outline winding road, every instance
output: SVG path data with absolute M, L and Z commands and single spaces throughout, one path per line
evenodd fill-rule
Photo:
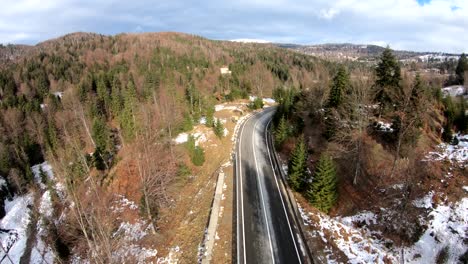
M 281 178 L 281 173 L 275 163 L 273 149 L 268 137 L 268 127 L 276 108 L 272 107 L 255 114 L 244 122 L 240 128 L 236 148 L 236 164 L 235 168 L 236 182 L 235 186 L 236 196 L 236 215 L 235 224 L 237 229 L 235 234 L 236 248 L 235 258 L 237 263 L 310 263 L 309 259 L 306 254 L 299 230 L 294 219 L 294 212 L 287 194 L 286 188 Z

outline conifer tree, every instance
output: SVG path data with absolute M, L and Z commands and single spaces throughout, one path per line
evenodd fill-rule
M 337 107 L 342 103 L 345 91 L 349 82 L 349 77 L 347 73 L 345 68 L 342 65 L 338 70 L 338 71 L 333 80 L 328 103 L 328 107 Z
M 109 109 L 111 98 L 109 93 L 108 84 L 105 74 L 101 72 L 98 76 L 98 78 L 96 83 L 96 87 L 98 99 L 102 105 L 103 105 L 106 112 L 106 115 L 109 110 Z
M 307 178 L 307 150 L 302 135 L 298 140 L 289 160 L 288 172 L 288 176 L 289 182 L 292 188 L 297 191 L 301 191 Z
M 196 166 L 202 166 L 205 160 L 205 157 L 203 148 L 199 146 L 196 146 L 196 141 L 193 135 L 189 135 L 186 143 L 186 147 L 189 153 L 192 163 Z
M 214 115 L 215 109 L 213 107 L 209 107 L 206 112 L 206 121 L 205 125 L 208 127 L 213 127 L 214 125 Z
M 375 70 L 377 79 L 375 85 L 375 101 L 380 103 L 380 112 L 398 102 L 395 102 L 394 99 L 395 94 L 401 93 L 401 87 L 400 83 L 401 79 L 401 72 L 400 67 L 397 60 L 391 51 L 389 47 L 387 47 L 382 54 L 379 62 Z
M 136 108 L 137 97 L 136 93 L 136 89 L 133 80 L 131 79 L 128 84 L 125 93 L 124 103 L 122 112 L 120 116 L 120 126 L 122 130 L 124 139 L 130 141 L 134 138 L 136 130 L 135 114 Z
M 217 119 L 213 128 L 215 134 L 218 138 L 222 138 L 224 135 L 224 127 L 220 119 Z
M 330 209 L 335 203 L 337 199 L 337 188 L 336 183 L 337 183 L 335 166 L 331 158 L 324 154 L 321 156 L 314 173 L 314 177 L 312 182 L 309 186 L 307 191 L 307 195 L 311 204 L 318 209 L 324 213 L 328 213 Z
M 58 144 L 58 138 L 56 128 L 53 119 L 49 119 L 48 122 L 48 124 L 46 128 L 46 143 L 49 149 L 53 152 L 54 152 Z
M 277 146 L 281 146 L 283 142 L 287 139 L 288 135 L 288 126 L 285 118 L 284 115 L 283 115 L 280 120 L 274 134 L 275 136 L 275 142 Z
M 105 122 L 101 117 L 98 117 L 94 119 L 94 120 L 92 128 L 92 133 L 93 139 L 96 145 L 96 149 L 98 149 L 101 151 L 105 151 L 109 149 L 110 139 L 110 132 Z
M 458 84 L 463 85 L 465 82 L 465 78 L 464 80 L 465 74 L 466 71 L 467 73 L 468 69 L 468 60 L 465 54 L 464 53 L 460 56 L 456 69 L 456 76 Z
M 111 110 L 114 118 L 118 117 L 123 107 L 123 100 L 121 90 L 121 84 L 117 76 L 114 76 L 114 79 L 112 83 L 111 96 Z

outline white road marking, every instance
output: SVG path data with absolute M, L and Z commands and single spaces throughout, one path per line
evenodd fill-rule
M 259 186 L 263 208 L 264 216 L 267 227 L 267 232 L 270 245 L 271 255 L 272 259 L 272 263 L 275 263 L 274 252 L 273 253 L 272 241 L 270 233 L 270 228 L 268 222 L 266 210 L 263 193 L 261 186 Z M 252 143 L 254 159 L 257 175 L 258 184 L 260 185 L 260 181 L 258 165 L 257 161 L 255 148 L 254 144 L 256 141 L 255 142 L 256 129 L 259 119 L 255 122 L 254 127 L 254 132 L 252 136 Z
M 301 260 L 300 254 L 298 249 L 289 219 L 285 206 L 280 188 L 278 182 L 274 167 L 272 162 L 269 145 L 268 146 L 268 142 L 266 142 L 268 154 L 270 162 L 273 172 L 277 188 L 280 195 L 281 202 L 283 207 L 284 211 L 287 221 L 289 228 L 293 241 L 296 252 L 298 256 L 299 263 L 302 263 Z M 268 127 L 271 122 L 271 119 L 266 126 L 265 129 L 265 140 L 268 140 L 267 135 Z
M 242 127 L 240 133 L 238 148 L 239 156 L 239 161 L 238 163 L 239 167 L 238 174 L 239 172 L 240 186 L 241 207 L 242 223 L 242 238 L 243 258 L 243 263 L 245 264 L 246 262 L 245 240 L 245 236 L 244 217 L 243 194 L 242 185 L 242 168 L 241 164 L 242 160 L 241 150 L 242 142 L 242 136 L 244 128 L 246 124 L 249 120 L 251 118 L 248 118 L 242 125 Z M 238 264 L 240 260 L 240 258 L 239 257 L 238 260 Z M 238 245 L 238 250 L 239 248 L 239 243 L 237 243 Z M 239 254 L 239 249 L 238 251 L 238 256 Z

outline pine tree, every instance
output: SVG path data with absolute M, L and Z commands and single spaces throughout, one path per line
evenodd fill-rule
M 96 145 L 96 149 L 98 149 L 102 151 L 105 151 L 109 149 L 110 141 L 110 132 L 105 122 L 102 118 L 98 117 L 94 119 L 94 120 L 92 128 L 92 136 L 94 141 Z
M 125 94 L 123 109 L 120 116 L 120 126 L 122 130 L 124 139 L 130 141 L 135 137 L 136 127 L 135 117 L 137 97 L 136 93 L 136 89 L 133 80 L 131 79 L 128 84 L 126 89 Z
M 330 209 L 335 203 L 337 199 L 337 186 L 336 171 L 335 166 L 331 158 L 324 154 L 321 156 L 314 173 L 314 177 L 312 182 L 309 186 L 307 191 L 307 195 L 311 204 L 318 209 L 324 213 L 328 213 Z
M 456 69 L 456 76 L 458 84 L 463 85 L 465 82 L 464 75 L 467 70 L 468 72 L 468 60 L 465 54 L 464 53 L 460 56 Z
M 455 123 L 457 127 L 459 132 L 464 133 L 468 130 L 468 115 L 466 115 L 466 110 L 467 112 L 466 106 L 466 102 L 464 98 L 465 97 L 460 96 L 459 99 L 460 100 L 459 105 L 459 113 L 455 120 Z
M 98 99 L 99 103 L 103 105 L 106 113 L 104 114 L 108 114 L 111 99 L 108 87 L 108 83 L 106 77 L 106 76 L 102 71 L 98 76 L 97 82 L 96 83 L 96 87 Z
M 288 176 L 289 182 L 293 189 L 297 191 L 301 191 L 305 182 L 307 178 L 307 150 L 302 135 L 298 140 L 289 160 L 288 172 Z
M 186 147 L 187 149 L 192 162 L 195 166 L 202 166 L 205 160 L 205 157 L 203 148 L 199 146 L 196 146 L 196 141 L 193 135 L 189 135 L 186 143 Z
M 215 109 L 213 107 L 209 107 L 206 112 L 206 121 L 205 125 L 208 127 L 213 127 L 214 125 L 214 115 Z
M 333 83 L 331 88 L 330 93 L 328 104 L 328 107 L 337 107 L 342 103 L 345 91 L 349 82 L 349 77 L 345 69 L 342 65 L 333 79 Z
M 191 159 L 193 164 L 197 166 L 201 166 L 204 164 L 205 158 L 204 151 L 202 147 L 198 146 L 196 146 L 192 155 Z
M 274 134 L 275 136 L 275 142 L 277 146 L 281 146 L 288 136 L 288 126 L 285 118 L 284 115 L 283 115 L 280 120 Z
M 375 101 L 380 103 L 380 111 L 391 106 L 395 103 L 394 96 L 399 93 L 401 88 L 400 84 L 401 78 L 401 72 L 400 67 L 397 60 L 391 51 L 389 47 L 387 47 L 382 54 L 379 62 L 375 70 L 377 79 L 375 85 Z
M 113 115 L 114 119 L 118 117 L 123 107 L 123 101 L 121 90 L 121 84 L 117 76 L 114 76 L 114 79 L 112 83 L 111 96 L 111 111 Z
M 222 138 L 224 135 L 224 127 L 220 119 L 217 119 L 213 128 L 215 134 L 218 138 Z
M 49 119 L 48 122 L 48 126 L 45 128 L 46 132 L 46 144 L 49 149 L 50 150 L 54 153 L 58 144 L 58 138 L 56 128 L 53 119 Z

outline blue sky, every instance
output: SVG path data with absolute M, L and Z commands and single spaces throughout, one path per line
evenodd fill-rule
M 431 0 L 417 0 L 417 2 L 421 5 L 427 4 L 431 2 Z
M 167 0 L 140 0 L 130 1 L 108 0 L 1 0 L 0 19 L 0 43 L 19 43 L 32 44 L 69 33 L 78 31 L 95 32 L 105 34 L 115 34 L 123 32 L 146 32 L 175 31 L 195 34 L 214 39 L 237 39 L 241 38 L 258 39 L 279 42 L 306 44 L 351 42 L 349 43 L 389 45 L 393 48 L 422 51 L 468 52 L 468 0 L 339 0 L 335 1 L 323 0 L 240 0 L 223 2 L 212 0 L 197 1 Z

